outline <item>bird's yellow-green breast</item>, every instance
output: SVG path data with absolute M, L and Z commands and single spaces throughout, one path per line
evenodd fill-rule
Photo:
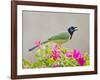
M 57 34 L 59 35 L 55 35 L 48 39 L 50 41 L 60 44 L 62 44 L 66 42 L 70 39 L 70 34 L 68 32 L 65 32 L 61 33 Z

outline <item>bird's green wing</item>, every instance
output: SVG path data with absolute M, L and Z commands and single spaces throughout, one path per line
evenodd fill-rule
M 48 39 L 50 41 L 56 42 L 59 43 L 63 43 L 69 40 L 70 38 L 70 34 L 68 32 L 64 32 L 62 33 L 57 34 L 59 35 L 55 35 Z

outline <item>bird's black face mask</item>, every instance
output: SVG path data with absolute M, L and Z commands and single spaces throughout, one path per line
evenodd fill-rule
M 72 26 L 68 28 L 68 32 L 69 32 L 71 36 L 70 39 L 72 38 L 74 32 L 78 30 L 77 27 Z

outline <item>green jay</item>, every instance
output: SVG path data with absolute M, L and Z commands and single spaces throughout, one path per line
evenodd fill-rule
M 78 30 L 77 27 L 71 26 L 66 30 L 68 31 L 60 33 L 57 35 L 55 35 L 49 38 L 48 39 L 48 40 L 41 43 L 41 45 L 45 44 L 49 42 L 53 42 L 59 44 L 63 44 L 72 39 L 73 33 Z M 38 47 L 39 46 L 35 46 L 31 48 L 28 50 L 31 51 Z

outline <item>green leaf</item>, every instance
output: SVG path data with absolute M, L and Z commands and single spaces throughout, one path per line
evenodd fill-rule
M 26 67 L 27 68 L 31 66 L 31 63 L 27 60 L 24 59 L 23 62 L 23 67 Z

